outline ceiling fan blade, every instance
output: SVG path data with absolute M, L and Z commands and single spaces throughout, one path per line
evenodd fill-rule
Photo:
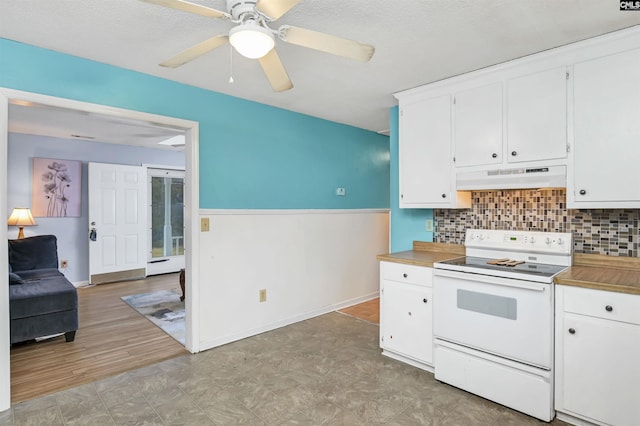
M 168 59 L 160 64 L 160 65 L 165 67 L 176 68 L 185 64 L 219 47 L 227 43 L 228 43 L 228 35 L 218 35 L 195 45 Z
M 211 18 L 230 18 L 230 16 L 225 12 L 197 4 L 182 0 L 142 0 L 142 1 L 167 7 Z
M 261 58 L 259 58 L 259 62 L 274 91 L 279 92 L 285 91 L 291 89 L 293 85 L 274 47 L 271 51 Z
M 257 0 L 256 9 L 263 14 L 267 16 L 273 20 L 276 20 L 286 13 L 299 3 L 300 0 Z
M 297 45 L 352 59 L 364 62 L 369 61 L 375 52 L 375 48 L 370 45 L 347 39 L 294 26 L 284 25 L 279 28 L 279 34 L 281 39 L 286 42 Z

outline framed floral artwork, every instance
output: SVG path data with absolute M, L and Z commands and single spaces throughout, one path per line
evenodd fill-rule
M 32 200 L 32 212 L 34 217 L 81 217 L 81 161 L 43 158 L 33 158 Z

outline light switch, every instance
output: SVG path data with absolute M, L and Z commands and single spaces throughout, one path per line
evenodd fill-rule
M 209 218 L 201 218 L 201 232 L 208 232 L 210 229 L 210 223 Z

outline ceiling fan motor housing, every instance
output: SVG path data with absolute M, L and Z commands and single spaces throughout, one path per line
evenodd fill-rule
M 244 19 L 244 16 L 257 17 L 256 6 L 256 0 L 227 0 L 227 11 L 232 17 L 233 21 Z

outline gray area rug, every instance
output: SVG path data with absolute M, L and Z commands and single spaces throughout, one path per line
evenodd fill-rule
M 121 297 L 122 300 L 150 321 L 183 345 L 185 344 L 185 303 L 180 301 L 180 296 L 178 291 L 166 290 L 156 292 L 139 294 Z

